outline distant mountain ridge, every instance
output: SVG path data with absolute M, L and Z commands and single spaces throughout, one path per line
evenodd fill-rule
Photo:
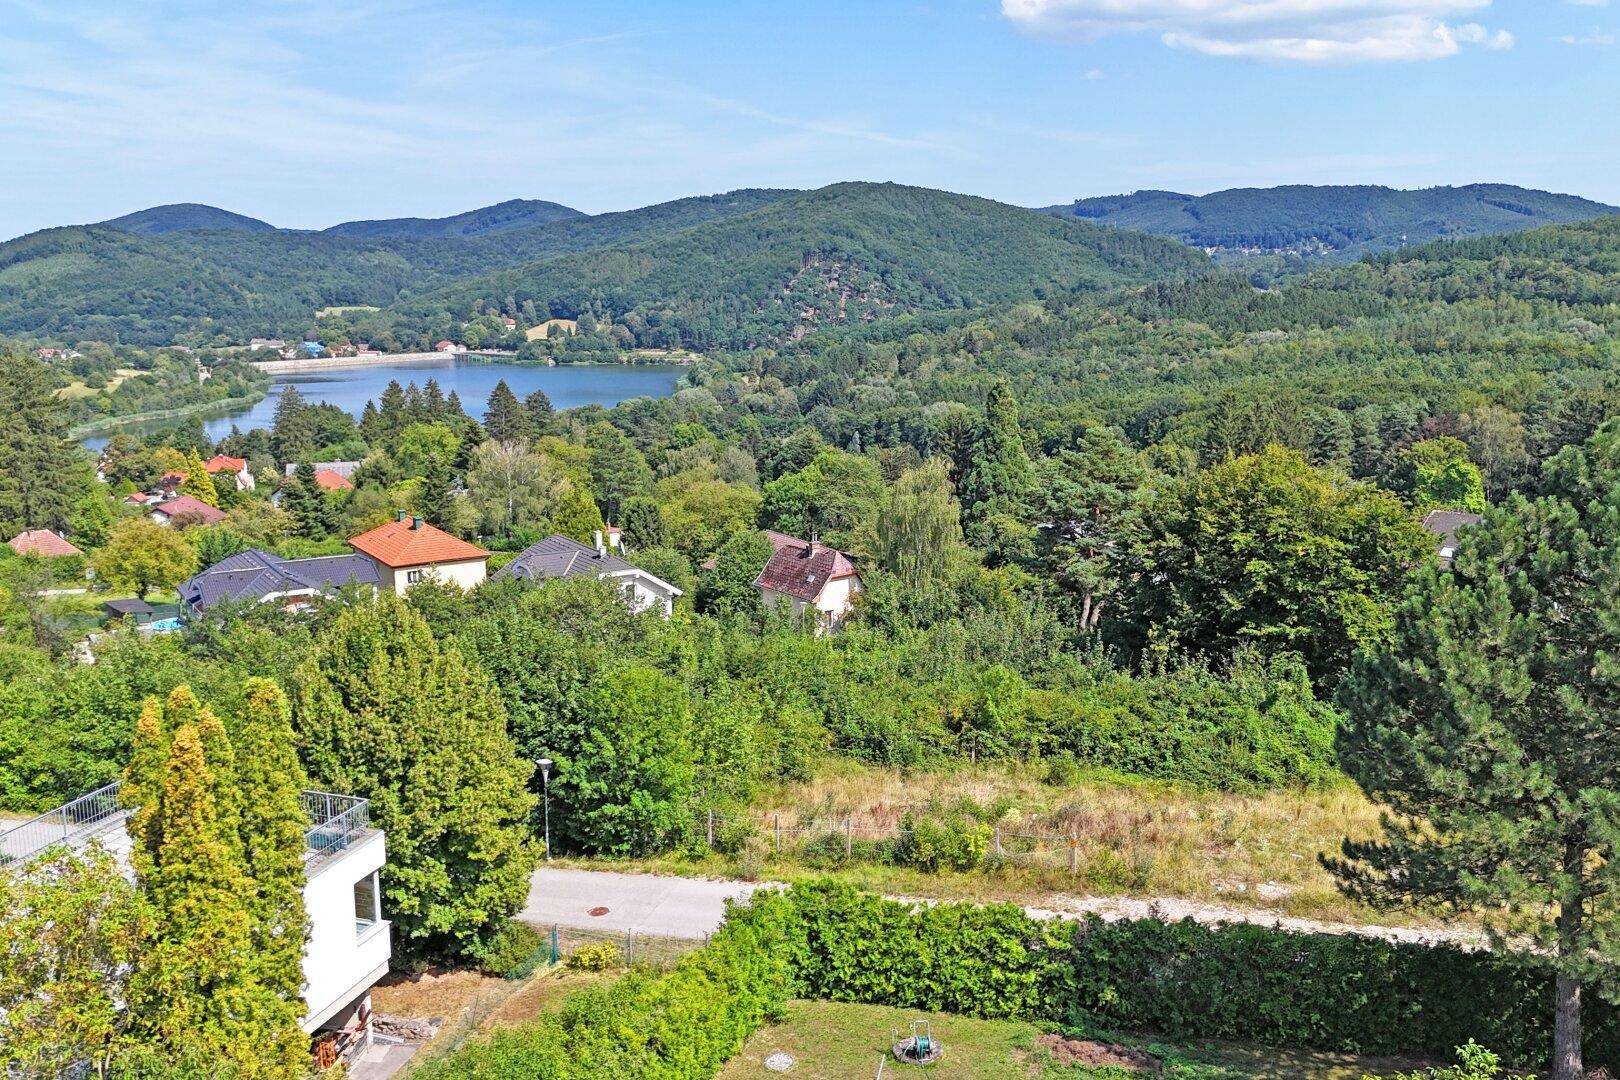
M 1369 185 L 1339 186 L 1290 185 L 1267 188 L 1235 188 L 1199 196 L 1149 189 L 1125 195 L 1080 199 L 1068 204 L 1041 208 L 1045 212 L 1168 237 L 1205 249 L 1221 259 L 1281 255 L 1308 262 L 1341 261 L 1436 240 L 1495 235 L 1619 214 L 1620 208 L 1582 198 L 1504 184 L 1477 184 L 1409 190 Z
M 205 204 L 191 203 L 176 203 L 147 208 L 98 223 L 102 226 L 145 236 L 161 236 L 176 232 L 195 230 L 227 230 L 249 232 L 275 232 L 276 227 L 264 221 Z
M 444 218 L 402 218 L 352 221 L 341 223 L 324 230 L 326 234 L 356 237 L 396 236 L 429 238 L 482 236 L 589 216 L 580 211 L 551 201 L 515 199 Z

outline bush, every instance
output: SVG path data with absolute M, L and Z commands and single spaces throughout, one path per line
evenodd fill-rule
M 604 971 L 616 969 L 621 966 L 621 957 L 615 941 L 604 940 L 575 950 L 568 958 L 567 967 L 573 970 L 586 971 Z
M 701 950 L 683 958 L 670 973 L 661 976 L 635 971 L 605 988 L 576 994 L 563 1008 L 522 1027 L 500 1030 L 418 1070 L 419 1080 L 506 1080 L 511 1077 L 542 1077 L 548 1080 L 583 1080 L 607 1077 L 634 1077 L 652 1080 L 706 1080 L 740 1049 L 745 1039 L 765 1021 L 781 1017 L 789 985 L 789 904 L 778 892 L 761 892 Z
M 529 925 L 515 920 L 509 920 L 503 924 L 477 949 L 476 958 L 479 970 L 486 974 L 503 978 L 532 965 L 535 954 L 550 946 L 545 934 Z
M 963 814 L 940 822 L 926 818 L 914 819 L 908 815 L 902 825 L 903 839 L 900 851 L 902 860 L 908 864 L 930 871 L 947 869 L 961 871 L 970 870 L 982 865 L 988 850 L 991 828 Z

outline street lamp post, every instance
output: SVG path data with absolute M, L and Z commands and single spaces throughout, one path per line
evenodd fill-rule
M 539 758 L 537 764 L 541 772 L 543 786 L 545 861 L 551 861 L 552 856 L 549 823 L 549 775 L 553 762 L 551 758 Z

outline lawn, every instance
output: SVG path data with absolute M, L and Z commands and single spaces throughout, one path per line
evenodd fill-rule
M 944 1014 L 924 1014 L 889 1007 L 794 1000 L 784 1021 L 758 1030 L 719 1074 L 720 1080 L 778 1076 L 764 1067 L 766 1057 L 780 1050 L 794 1056 L 796 1064 L 786 1076 L 800 1080 L 846 1080 L 877 1075 L 879 1062 L 887 1056 L 897 1030 L 908 1034 L 913 1020 L 927 1019 L 945 1054 L 936 1065 L 921 1069 L 888 1058 L 883 1075 L 894 1080 L 925 1075 L 936 1080 L 986 1080 L 1015 1077 L 1124 1078 L 1140 1072 L 1202 1080 L 1350 1080 L 1416 1067 L 1417 1063 L 1217 1044 L 1170 1048 L 1137 1038 L 1062 1041 L 1032 1024 L 1017 1021 L 972 1019 Z
M 892 894 L 981 901 L 1000 900 L 1062 909 L 1065 898 L 1078 896 L 1171 898 L 1332 922 L 1434 926 L 1440 922 L 1419 912 L 1377 912 L 1340 895 L 1318 857 L 1336 851 L 1346 835 L 1364 839 L 1376 835 L 1379 809 L 1348 782 L 1328 789 L 1245 793 L 1206 792 L 1118 777 L 1094 776 L 1059 785 L 1045 783 L 1038 767 L 967 765 L 908 772 L 833 760 L 813 781 L 772 785 L 759 793 L 743 817 L 753 828 L 753 839 L 733 845 L 737 854 L 714 854 L 694 860 L 676 854 L 642 861 L 639 868 L 662 872 L 783 880 L 831 872 L 869 888 Z M 841 862 L 841 843 L 806 854 L 801 845 L 818 835 L 840 834 L 847 818 L 856 841 L 891 837 L 907 811 L 948 810 L 967 799 L 1004 825 L 1007 857 L 967 873 L 931 872 L 868 861 Z M 1020 854 L 1016 833 L 1058 833 L 1031 854 Z M 784 831 L 783 853 L 774 852 L 774 823 L 780 818 Z M 1072 874 L 1064 839 L 1071 833 L 1078 838 Z M 794 826 L 814 821 L 815 829 L 795 834 Z M 716 836 L 725 840 L 724 821 Z

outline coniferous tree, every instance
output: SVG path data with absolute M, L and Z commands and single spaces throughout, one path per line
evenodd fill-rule
M 1391 638 L 1359 656 L 1340 693 L 1351 718 L 1341 737 L 1340 761 L 1366 792 L 1391 810 L 1379 841 L 1344 843 L 1344 858 L 1330 864 L 1351 894 L 1383 905 L 1421 899 L 1480 914 L 1500 948 L 1505 934 L 1528 934 L 1556 967 L 1552 1076 L 1572 1080 L 1582 1075 L 1582 991 L 1620 959 L 1620 914 L 1615 903 L 1618 842 L 1614 809 L 1620 802 L 1620 685 L 1613 658 L 1620 653 L 1620 424 L 1609 422 L 1585 446 L 1567 447 L 1548 463 L 1537 498 L 1514 494 L 1480 526 L 1463 531 L 1452 567 L 1426 566 L 1398 610 Z
M 405 392 L 397 380 L 390 380 L 379 399 L 378 424 L 378 433 L 383 442 L 391 448 L 393 441 L 410 421 L 407 413 Z
M 616 518 L 625 500 L 648 493 L 654 476 L 643 455 L 620 429 L 610 423 L 600 421 L 590 426 L 586 433 L 585 444 L 590 451 L 589 464 L 593 493 L 605 517 L 610 520 Z
M 53 383 L 46 366 L 31 358 L 0 353 L 0 532 L 7 538 L 26 528 L 69 530 L 77 506 L 89 495 L 93 484 L 81 450 L 67 435 L 67 419 L 60 402 L 51 391 Z
M 206 470 L 200 455 L 193 449 L 188 452 L 184 483 L 181 489 L 182 493 L 191 496 L 208 505 L 217 507 L 220 502 L 219 496 L 212 477 Z
M 654 499 L 646 497 L 634 497 L 626 499 L 619 511 L 617 523 L 621 529 L 626 546 L 632 549 L 644 549 L 663 545 L 667 541 L 662 512 L 659 503 Z
M 309 773 L 317 785 L 369 797 L 373 822 L 389 836 L 390 858 L 382 873 L 385 902 L 394 926 L 396 951 L 408 956 L 463 955 L 475 949 L 523 902 L 538 853 L 527 824 L 535 799 L 526 786 L 534 765 L 520 758 L 507 731 L 505 707 L 486 674 L 456 649 L 441 648 L 422 617 L 390 592 L 373 603 L 348 607 L 326 631 L 299 678 L 293 711 Z
M 240 824 L 245 866 L 254 883 L 250 904 L 253 950 L 257 981 L 274 996 L 269 1006 L 281 1016 L 274 1029 L 287 1034 L 290 1040 L 282 1049 L 282 1057 L 297 1063 L 308 1051 L 297 1027 L 303 1011 L 303 957 L 308 928 L 304 901 L 306 832 L 309 822 L 299 800 L 306 781 L 296 754 L 288 701 L 279 686 L 266 679 L 250 679 L 245 686 L 246 704 L 237 726 L 236 778 L 241 791 L 253 794 L 241 801 Z
M 532 437 L 533 431 L 528 415 L 503 378 L 495 386 L 488 399 L 483 423 L 489 438 L 499 442 L 526 441 Z
M 280 463 L 306 460 L 312 457 L 315 449 L 316 417 L 295 386 L 288 383 L 278 400 L 272 423 L 271 438 L 272 452 Z
M 465 477 L 473 466 L 476 451 L 486 440 L 486 433 L 483 426 L 470 420 L 466 426 L 456 452 L 453 468 L 456 474 Z
M 306 461 L 299 464 L 282 490 L 282 507 L 293 517 L 299 535 L 310 540 L 324 539 L 336 524 L 333 508 L 316 478 L 316 471 L 312 463 Z
M 450 520 L 453 511 L 454 501 L 453 491 L 454 479 L 450 466 L 440 454 L 431 454 L 428 459 L 426 468 L 416 502 L 423 518 L 430 523 L 444 528 Z
M 466 413 L 458 392 L 452 388 L 446 398 L 445 407 L 446 415 L 451 419 L 471 420 Z
M 998 515 L 1013 518 L 1024 514 L 1033 486 L 1032 466 L 1021 439 L 1016 403 L 1007 384 L 1001 380 L 989 392 L 984 413 L 967 448 L 967 459 L 961 464 L 958 488 L 965 524 L 979 525 Z
M 535 433 L 546 431 L 555 415 L 555 410 L 549 396 L 542 390 L 537 388 L 524 398 L 523 405 Z

